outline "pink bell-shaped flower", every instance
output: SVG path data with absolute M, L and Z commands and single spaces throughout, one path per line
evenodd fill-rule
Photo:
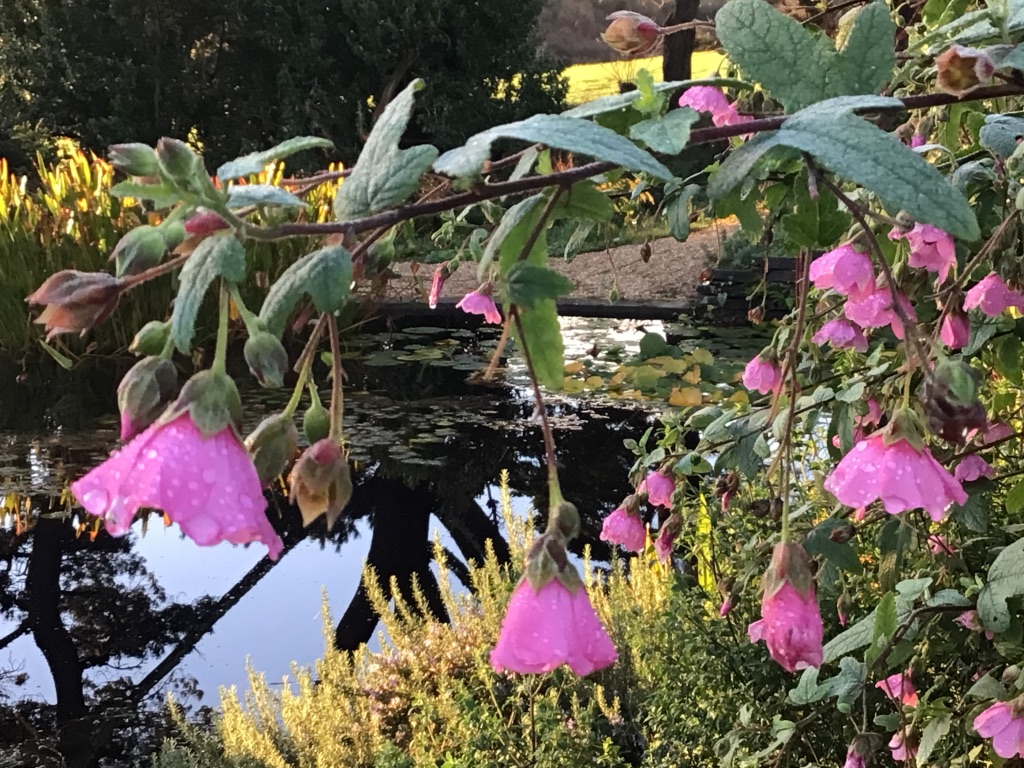
M 677 513 L 672 513 L 664 523 L 662 524 L 657 537 L 654 543 L 654 549 L 659 561 L 663 563 L 669 562 L 672 556 L 676 539 L 682 527 L 682 517 Z
M 694 86 L 687 89 L 679 99 L 679 106 L 691 108 L 699 112 L 711 113 L 712 121 L 716 126 L 734 125 L 749 122 L 754 118 L 740 114 L 734 104 L 730 103 L 724 94 L 720 89 L 709 86 Z
M 675 481 L 670 475 L 659 470 L 650 472 L 638 490 L 641 494 L 646 492 L 648 501 L 652 506 L 660 506 L 671 509 L 672 505 L 672 499 L 675 489 Z
M 747 389 L 756 391 L 766 395 L 778 390 L 781 385 L 782 373 L 778 365 L 762 353 L 749 361 L 742 376 L 742 383 Z
M 909 707 L 916 707 L 919 701 L 918 692 L 911 679 L 910 672 L 894 674 L 876 683 L 875 687 L 881 690 L 891 699 Z
M 824 487 L 842 503 L 853 508 L 863 507 L 880 498 L 886 511 L 891 514 L 918 508 L 924 508 L 935 521 L 941 520 L 951 503 L 964 504 L 968 498 L 959 482 L 933 458 L 913 424 L 907 426 L 908 420 L 915 418 L 905 411 L 896 416 L 889 428 L 872 434 L 858 443 L 840 462 L 825 481 Z M 896 429 L 897 421 L 903 429 Z
M 1005 759 L 1016 757 L 1024 757 L 1024 713 L 1022 713 L 1022 702 L 1019 698 L 1011 702 L 996 702 L 979 714 L 973 722 L 973 728 L 981 737 L 992 739 L 992 746 L 997 755 Z
M 764 595 L 762 601 L 761 619 L 749 625 L 748 635 L 752 643 L 765 640 L 771 657 L 790 673 L 810 667 L 819 667 L 823 659 L 823 626 L 807 555 L 799 544 L 781 542 L 776 545 L 770 566 L 764 577 Z
M 952 237 L 942 230 L 932 225 L 918 223 L 910 230 L 905 232 L 895 227 L 889 234 L 889 238 L 893 240 L 906 238 L 910 247 L 910 256 L 908 262 L 911 267 L 922 268 L 938 274 L 938 281 L 940 285 L 946 281 L 950 270 L 955 263 L 955 244 Z
M 604 627 L 595 613 L 585 588 L 579 583 L 573 590 L 555 576 L 537 590 L 526 577 L 517 586 L 506 612 L 497 644 L 490 654 L 490 662 L 496 673 L 506 670 L 526 674 L 537 674 L 551 671 L 566 663 L 575 674 L 582 676 L 613 664 L 617 659 L 617 653 Z
M 448 271 L 447 264 L 437 267 L 433 274 L 432 279 L 431 288 L 428 295 L 428 305 L 431 309 L 435 309 L 439 300 L 443 286 L 448 276 Z
M 950 556 L 954 555 L 956 551 L 954 546 L 950 543 L 944 535 L 940 534 L 931 534 L 925 539 L 931 553 L 937 555 L 943 555 Z
M 866 352 L 868 348 L 868 342 L 862 330 L 851 322 L 843 319 L 834 319 L 825 323 L 817 333 L 812 336 L 812 341 L 817 344 L 830 343 L 833 347 L 838 349 L 851 348 L 862 353 Z
M 897 731 L 893 736 L 888 744 L 891 754 L 892 759 L 897 762 L 905 762 L 912 761 L 916 756 L 917 752 L 917 748 L 912 736 L 905 739 L 903 731 Z
M 953 350 L 965 347 L 969 343 L 971 330 L 970 319 L 964 312 L 954 310 L 947 313 L 942 322 L 940 330 L 940 338 L 945 345 Z
M 988 478 L 992 478 L 995 473 L 993 468 L 980 456 L 976 454 L 969 454 L 962 459 L 954 469 L 954 476 L 956 480 L 962 483 L 975 481 L 983 477 Z
M 637 509 L 639 501 L 635 495 L 631 495 L 617 508 L 605 518 L 600 536 L 602 541 L 621 546 L 625 550 L 633 552 L 642 552 L 645 547 L 647 534 L 645 525 L 639 514 Z
M 237 544 L 259 541 L 266 545 L 270 559 L 276 559 L 284 546 L 264 513 L 267 506 L 256 469 L 245 448 L 232 427 L 228 425 L 211 436 L 204 436 L 186 411 L 171 421 L 152 425 L 100 465 L 72 484 L 72 491 L 88 513 L 103 518 L 108 532 L 115 536 L 125 535 L 140 508 L 161 509 L 190 538 L 202 547 L 226 541 Z
M 863 296 L 873 291 L 875 287 L 875 276 L 869 255 L 856 250 L 851 244 L 844 244 L 814 260 L 809 267 L 809 276 L 812 283 L 819 289 L 832 289 L 842 295 L 854 297 Z
M 904 336 L 903 322 L 893 308 L 892 292 L 887 287 L 879 287 L 868 293 L 855 297 L 851 296 L 843 308 L 845 316 L 858 325 L 865 328 L 875 328 L 891 325 L 894 334 L 901 340 Z M 910 302 L 902 294 L 898 294 L 899 305 L 909 320 L 916 321 L 916 314 Z
M 477 290 L 467 294 L 458 303 L 456 307 L 469 314 L 476 314 L 483 315 L 486 322 L 494 324 L 501 324 L 502 317 L 490 295 Z
M 993 272 L 984 278 L 966 292 L 963 306 L 964 310 L 979 309 L 986 315 L 994 317 L 999 315 L 1009 307 L 1014 307 L 1020 310 L 1024 310 L 1024 294 L 1010 289 L 999 275 Z

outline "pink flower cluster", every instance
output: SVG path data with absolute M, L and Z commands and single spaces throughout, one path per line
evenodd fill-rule
M 687 89 L 680 98 L 679 105 L 683 107 L 689 107 L 699 112 L 710 113 L 715 126 L 737 125 L 749 122 L 754 118 L 739 114 L 734 104 L 730 103 L 723 93 L 718 88 L 707 86 L 694 86 Z

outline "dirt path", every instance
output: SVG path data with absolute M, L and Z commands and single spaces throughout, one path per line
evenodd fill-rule
M 729 223 L 719 223 L 691 235 L 686 242 L 680 243 L 671 237 L 650 241 L 650 256 L 645 264 L 642 255 L 642 244 L 626 245 L 578 255 L 571 263 L 555 258 L 550 261 L 550 266 L 568 277 L 574 285 L 573 298 L 609 301 L 616 290 L 618 301 L 687 301 L 694 295 L 701 271 L 713 264 L 721 239 L 737 225 Z M 415 275 L 407 263 L 395 267 L 400 276 L 389 284 L 388 298 L 395 300 L 425 297 L 434 269 L 422 266 Z M 442 296 L 456 298 L 478 287 L 474 268 L 462 267 L 446 282 Z

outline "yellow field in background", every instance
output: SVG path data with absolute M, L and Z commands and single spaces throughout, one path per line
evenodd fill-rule
M 647 69 L 658 83 L 662 80 L 662 56 L 637 59 L 622 59 L 606 62 L 570 66 L 565 73 L 569 80 L 568 102 L 572 104 L 577 104 L 603 96 L 617 93 L 619 82 L 632 82 L 640 69 Z M 723 59 L 722 55 L 715 51 L 701 51 L 693 54 L 692 61 L 693 78 L 704 78 L 715 74 Z

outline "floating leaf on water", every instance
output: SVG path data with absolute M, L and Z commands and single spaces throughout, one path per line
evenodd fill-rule
M 690 354 L 692 361 L 699 365 L 712 365 L 714 362 L 714 356 L 708 351 L 702 348 L 695 348 Z
M 605 381 L 603 377 L 599 376 L 590 376 L 583 382 L 588 389 L 599 389 L 605 386 Z
M 701 392 L 697 389 L 692 387 L 684 388 L 674 387 L 668 401 L 671 406 L 679 407 L 698 406 L 702 404 L 703 400 Z
M 573 375 L 582 372 L 585 368 L 584 363 L 577 361 L 565 363 L 564 369 L 566 374 Z

